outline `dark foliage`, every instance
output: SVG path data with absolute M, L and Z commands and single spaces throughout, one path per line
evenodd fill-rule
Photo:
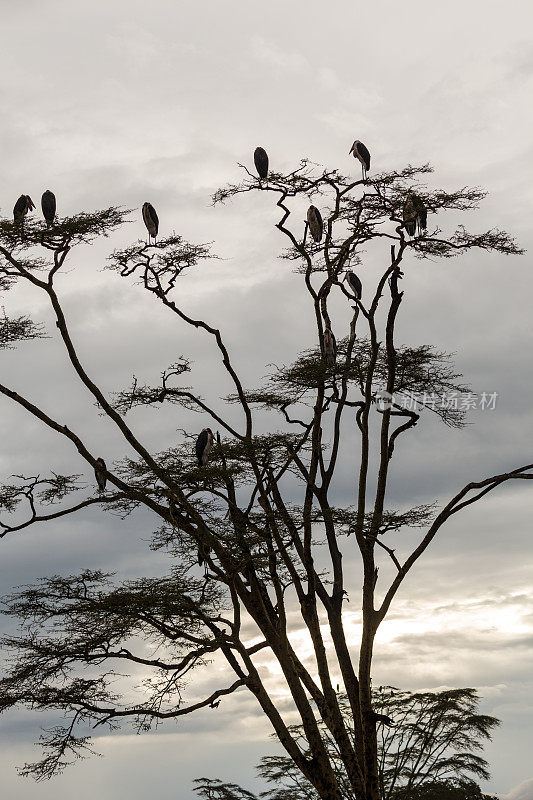
M 166 548 L 172 563 L 167 576 L 114 584 L 109 576 L 88 571 L 69 577 L 55 576 L 7 597 L 5 611 L 20 626 L 3 641 L 9 655 L 0 685 L 0 710 L 19 706 L 65 714 L 65 728 L 54 726 L 44 739 L 45 757 L 22 772 L 48 778 L 87 750 L 89 729 L 130 720 L 140 729 L 210 707 L 241 691 L 249 692 L 269 720 L 287 755 L 285 774 L 299 780 L 305 797 L 377 799 L 380 794 L 378 744 L 382 723 L 372 706 L 371 673 L 374 637 L 406 575 L 450 517 L 507 481 L 532 479 L 533 464 L 468 483 L 438 509 L 432 505 L 387 509 L 388 469 L 399 442 L 432 412 L 450 426 L 460 427 L 465 419 L 459 399 L 467 390 L 446 354 L 427 344 L 395 343 L 395 327 L 403 296 L 401 279 L 413 256 L 431 261 L 479 248 L 507 255 L 522 252 L 508 235 L 495 229 L 472 234 L 462 226 L 445 233 L 446 212 L 475 210 L 484 195 L 479 189 L 439 190 L 424 185 L 432 172 L 428 165 L 379 174 L 364 182 L 304 161 L 288 175 L 270 172 L 264 182 L 246 169 L 244 180 L 216 192 L 214 203 L 253 191 L 266 192 L 280 210 L 277 226 L 289 245 L 284 254 L 302 277 L 301 314 L 307 299 L 317 333 L 306 352 L 271 370 L 258 390 L 247 390 L 219 328 L 186 312 L 177 282 L 212 256 L 209 244 L 191 244 L 176 232 L 151 244 L 140 241 L 113 253 L 107 265 L 120 278 L 137 280 L 177 322 L 208 335 L 231 384 L 232 417 L 218 397 L 201 397 L 186 381 L 194 368 L 185 353 L 166 369 L 155 387 L 134 376 L 131 386 L 108 397 L 89 375 L 72 340 L 55 281 L 73 247 L 112 233 L 128 214 L 118 207 L 57 220 L 49 227 L 28 215 L 22 223 L 0 220 L 0 290 L 29 283 L 48 303 L 74 375 L 124 442 L 124 450 L 113 457 L 94 451 L 90 443 L 35 402 L 0 383 L 0 393 L 72 445 L 90 475 L 88 488 L 77 475 L 59 475 L 11 476 L 0 486 L 1 536 L 96 505 L 125 518 L 140 507 L 154 519 L 153 549 Z M 165 451 L 154 453 L 128 425 L 128 411 L 165 403 L 203 415 L 193 430 L 171 430 Z M 342 620 L 351 579 L 343 565 L 343 550 L 362 562 L 362 635 L 357 655 L 345 636 Z M 265 677 L 254 657 L 263 649 L 276 664 L 297 725 L 290 725 L 271 699 Z M 369 243 L 384 247 L 383 272 L 373 278 L 362 271 L 363 299 L 356 298 L 342 279 L 345 272 L 363 265 Z M 0 347 L 42 337 L 41 329 L 26 316 L 5 316 L 0 325 Z M 339 459 L 344 452 L 358 459 L 353 500 L 341 509 L 333 498 Z M 428 228 L 406 237 L 403 209 L 407 193 L 414 191 L 428 211 Z M 315 242 L 292 209 L 294 199 L 317 205 L 324 223 L 323 238 Z M 214 671 L 217 687 L 199 699 L 186 691 L 195 669 L 208 671 L 212 661 L 227 668 Z M 193 452 L 198 429 L 210 425 L 217 439 L 206 465 L 199 468 Z M 295 651 L 288 635 L 296 617 L 314 645 L 312 659 Z M 460 774 L 484 775 L 485 765 L 475 754 L 456 766 Z M 96 492 L 94 469 L 103 454 L 107 467 L 107 491 Z M 225 788 L 213 781 L 200 787 L 204 797 L 229 798 Z M 395 576 L 386 586 L 378 573 L 381 558 L 391 561 Z M 339 340 L 336 360 L 324 351 L 325 329 Z M 278 415 L 267 433 L 257 407 Z M 431 778 L 450 782 L 444 763 Z M 398 787 L 408 782 L 405 764 L 399 772 Z M 281 787 L 275 797 L 294 797 Z M 334 689 L 340 675 L 345 694 Z M 332 645 L 326 658 L 325 630 Z M 434 397 L 456 400 L 435 405 Z

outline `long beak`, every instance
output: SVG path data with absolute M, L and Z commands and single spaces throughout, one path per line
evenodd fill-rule
M 35 206 L 33 202 L 29 196 L 28 197 L 28 205 L 30 210 L 36 209 L 35 208 Z
M 354 151 L 354 147 L 353 144 L 350 150 L 349 153 L 350 154 Z
M 342 279 L 341 283 L 347 280 L 347 273 L 345 273 L 343 278 Z

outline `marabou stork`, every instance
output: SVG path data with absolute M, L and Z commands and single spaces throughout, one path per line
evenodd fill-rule
M 334 367 L 336 363 L 336 358 L 337 352 L 336 341 L 334 335 L 328 326 L 324 331 L 323 338 L 325 357 L 326 365 L 329 367 Z
M 204 564 L 204 574 L 207 578 L 209 566 L 208 568 L 207 557 L 211 554 L 212 549 L 209 545 L 201 543 L 198 547 L 198 556 L 197 560 L 200 567 Z
M 425 205 L 421 198 L 417 195 L 414 195 L 414 200 L 417 217 L 417 226 L 419 235 L 421 235 L 422 230 L 427 230 L 427 210 Z
M 407 232 L 409 236 L 421 235 L 422 230 L 426 230 L 427 226 L 427 210 L 424 203 L 420 197 L 413 192 L 409 192 L 404 204 L 403 211 L 403 221 Z
M 142 207 L 142 215 L 149 234 L 149 240 L 152 238 L 156 239 L 158 232 L 159 220 L 156 212 L 153 206 L 149 202 L 145 202 Z
M 395 722 L 387 715 L 377 713 L 373 711 L 371 712 L 373 721 L 377 724 L 381 723 L 388 727 L 394 726 Z
M 105 491 L 106 486 L 107 478 L 106 474 L 107 470 L 105 462 L 100 456 L 96 461 L 96 465 L 94 470 L 99 492 L 101 493 Z
M 362 166 L 362 174 L 363 180 L 366 180 L 367 174 L 370 168 L 370 153 L 364 144 L 360 140 L 355 140 L 349 152 L 351 154 L 353 153 L 354 158 L 358 159 Z
M 201 467 L 206 466 L 209 455 L 213 447 L 214 441 L 214 437 L 210 428 L 206 428 L 202 430 L 197 439 L 195 448 L 198 461 L 198 466 Z
M 269 167 L 269 161 L 268 156 L 265 150 L 261 147 L 257 147 L 254 152 L 254 160 L 255 166 L 261 180 L 267 179 Z
M 169 501 L 169 514 L 172 522 L 174 525 L 175 519 L 178 513 L 178 509 L 174 500 L 172 496 L 170 496 Z
M 42 194 L 41 203 L 42 211 L 48 228 L 53 224 L 56 212 L 56 198 L 53 192 L 48 189 Z
M 347 271 L 344 276 L 343 281 L 347 281 L 348 285 L 357 299 L 361 299 L 362 293 L 362 284 L 360 280 L 356 274 L 351 271 Z
M 416 235 L 416 211 L 414 201 L 414 196 L 410 191 L 405 201 L 403 208 L 403 220 L 407 234 L 412 237 Z
M 323 221 L 320 212 L 316 206 L 312 205 L 308 208 L 307 215 L 307 221 L 313 240 L 317 243 L 321 241 L 323 234 Z
M 24 194 L 19 197 L 13 209 L 14 223 L 22 223 L 26 214 L 31 211 L 35 208 L 35 206 L 29 195 L 24 195 Z

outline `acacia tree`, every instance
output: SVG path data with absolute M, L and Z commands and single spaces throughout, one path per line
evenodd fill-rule
M 108 266 L 124 278 L 137 278 L 176 320 L 210 336 L 234 389 L 226 401 L 239 404 L 242 423 L 232 424 L 219 397 L 205 398 L 181 382 L 192 366 L 185 356 L 164 371 L 160 386 L 139 385 L 108 398 L 82 365 L 55 285 L 73 246 L 112 232 L 125 218 L 118 208 L 63 220 L 50 229 L 26 221 L 24 231 L 7 220 L 0 224 L 1 289 L 26 281 L 48 298 L 74 374 L 122 435 L 127 453 L 106 470 L 111 491 L 72 502 L 71 495 L 85 489 L 77 475 L 15 476 L 0 489 L 2 507 L 16 516 L 2 519 L 2 536 L 94 506 L 128 515 L 141 506 L 155 518 L 154 548 L 167 548 L 173 561 L 168 577 L 114 584 L 110 575 L 88 571 L 69 577 L 54 576 L 7 598 L 6 613 L 19 619 L 20 631 L 4 640 L 14 654 L 0 685 L 0 710 L 20 706 L 65 713 L 68 722 L 44 734 L 45 758 L 22 769 L 38 778 L 51 776 L 88 748 L 87 725 L 114 725 L 127 718 L 144 727 L 215 705 L 225 696 L 245 690 L 254 696 L 286 752 L 322 800 L 340 800 L 342 794 L 322 730 L 328 730 L 355 798 L 379 798 L 377 735 L 370 688 L 374 637 L 404 579 L 448 519 L 507 481 L 533 478 L 533 464 L 467 483 L 437 512 L 429 505 L 388 510 L 385 500 L 391 465 L 399 439 L 411 433 L 425 412 L 437 414 L 447 426 L 461 426 L 463 413 L 452 404 L 432 407 L 427 398 L 466 391 L 446 354 L 428 345 L 402 346 L 395 341 L 395 325 L 402 301 L 401 270 L 413 259 L 446 259 L 476 248 L 510 255 L 521 252 L 510 237 L 497 229 L 474 235 L 461 226 L 448 236 L 438 226 L 448 213 L 474 210 L 484 195 L 478 189 L 433 190 L 419 184 L 431 171 L 427 165 L 382 174 L 363 182 L 303 161 L 296 170 L 261 181 L 247 172 L 242 182 L 217 191 L 214 203 L 253 191 L 273 198 L 281 214 L 276 226 L 289 244 L 284 256 L 301 276 L 316 329 L 315 342 L 291 364 L 273 371 L 259 389 L 249 389 L 235 367 L 220 329 L 187 313 L 175 289 L 182 274 L 211 255 L 208 246 L 189 244 L 176 234 L 152 244 L 140 242 L 112 254 Z M 185 432 L 176 447 L 152 453 L 126 421 L 128 409 L 164 403 L 199 412 L 219 431 L 209 465 L 198 468 L 191 449 L 197 432 Z M 347 640 L 343 626 L 344 602 L 355 581 L 343 566 L 343 554 L 357 554 L 362 564 L 362 635 L 358 646 Z M 94 468 L 97 455 L 81 435 L 52 417 L 34 401 L 1 384 L 0 392 L 71 443 L 85 462 Z M 270 696 L 258 660 L 266 655 L 276 662 L 302 732 L 304 746 Z M 345 271 L 363 263 L 363 252 L 375 245 L 384 269 L 373 289 L 365 275 L 362 300 L 340 281 Z M 226 682 L 198 700 L 187 695 L 186 684 L 196 669 L 207 670 L 215 657 L 226 661 Z M 357 453 L 352 505 L 334 505 L 334 481 L 344 449 Z M 421 235 L 407 236 L 402 211 L 408 192 L 415 191 L 430 212 L 430 228 Z M 319 204 L 326 219 L 323 240 L 315 242 L 292 210 L 310 199 Z M 42 330 L 28 317 L 3 320 L 2 345 L 38 337 Z M 121 695 L 113 669 L 150 669 L 153 674 L 133 700 L 128 684 Z M 304 661 L 290 641 L 289 618 L 296 612 L 313 645 L 313 661 Z M 397 556 L 390 537 L 408 528 L 420 528 L 419 543 L 406 556 Z M 338 352 L 334 365 L 324 349 L 326 327 L 338 334 Z M 266 412 L 278 415 L 278 430 L 265 436 L 256 432 Z M 388 586 L 377 580 L 380 559 L 390 560 L 395 574 Z M 336 682 L 342 682 L 349 707 L 348 719 L 339 700 Z M 416 410 L 402 400 L 408 396 L 418 399 Z
M 472 778 L 489 780 L 488 763 L 479 753 L 499 722 L 496 718 L 478 713 L 479 698 L 476 691 L 468 688 L 416 693 L 380 686 L 372 695 L 373 705 L 378 715 L 378 766 L 381 797 L 385 800 L 401 800 L 416 797 L 438 800 L 489 799 Z M 263 756 L 257 768 L 258 775 L 271 787 L 259 795 L 267 800 L 318 800 L 317 793 L 288 755 Z M 206 800 L 257 800 L 256 796 L 236 784 L 203 778 L 195 781 L 195 793 Z M 321 723 L 322 732 L 343 798 L 347 800 L 355 800 L 356 796 L 348 779 L 336 745 L 325 725 Z M 346 720 L 347 730 L 352 731 L 350 706 L 346 695 L 339 695 L 339 703 Z M 301 725 L 291 727 L 292 735 L 299 738 L 304 749 L 306 739 Z

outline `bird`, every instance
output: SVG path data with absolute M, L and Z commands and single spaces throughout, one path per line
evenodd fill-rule
M 326 365 L 329 367 L 335 367 L 336 359 L 337 350 L 335 337 L 330 328 L 326 327 L 324 331 L 323 340 Z
M 201 467 L 206 465 L 210 453 L 213 447 L 214 441 L 214 437 L 210 428 L 206 428 L 202 430 L 197 439 L 195 448 L 198 461 L 198 466 Z
M 380 714 L 373 711 L 371 712 L 373 721 L 377 724 L 382 723 L 388 727 L 394 726 L 395 722 L 388 716 L 384 714 Z
M 13 209 L 14 223 L 22 223 L 25 216 L 28 212 L 33 210 L 35 206 L 29 195 L 24 195 L 24 194 L 19 197 Z
M 346 280 L 350 288 L 354 294 L 357 299 L 361 299 L 362 293 L 362 284 L 360 280 L 356 274 L 351 271 L 347 271 L 342 281 Z
M 49 227 L 53 224 L 56 212 L 56 198 L 53 192 L 48 189 L 43 194 L 41 200 L 41 204 L 43 215 L 46 221 L 47 227 Z
M 413 192 L 409 192 L 405 201 L 403 208 L 403 221 L 407 232 L 409 236 L 421 235 L 422 230 L 426 230 L 427 226 L 427 210 L 424 203 L 420 197 Z
M 145 202 L 142 207 L 142 215 L 149 234 L 149 238 L 153 238 L 156 239 L 158 232 L 159 220 L 156 212 L 153 206 L 149 202 Z
M 198 565 L 200 566 L 204 565 L 204 573 L 206 577 L 208 574 L 208 568 L 207 557 L 211 554 L 212 549 L 209 545 L 202 543 L 198 546 L 198 558 L 197 556 Z
M 257 147 L 254 152 L 254 160 L 255 166 L 261 180 L 267 179 L 269 167 L 269 161 L 268 156 L 265 150 L 261 147 Z
M 220 700 L 216 701 L 213 701 L 209 704 L 210 708 L 214 709 L 219 707 L 218 706 L 220 705 Z
M 421 235 L 422 230 L 427 230 L 427 210 L 425 205 L 421 198 L 417 195 L 413 196 L 417 218 L 417 226 L 419 235 Z
M 366 180 L 368 170 L 370 169 L 370 153 L 364 144 L 360 140 L 355 140 L 349 152 L 351 154 L 353 153 L 354 158 L 358 159 L 362 166 L 362 174 L 363 180 Z
M 104 492 L 106 487 L 107 478 L 106 474 L 107 470 L 105 462 L 100 456 L 96 461 L 96 464 L 94 470 L 99 492 Z
M 321 241 L 323 234 L 323 221 L 319 210 L 313 204 L 308 208 L 307 215 L 307 220 L 310 231 L 314 241 L 317 243 Z
M 410 236 L 415 236 L 416 232 L 416 211 L 412 193 L 410 192 L 407 196 L 403 208 L 403 222 L 405 226 L 407 234 Z
M 174 524 L 175 520 L 175 519 L 178 513 L 178 509 L 174 500 L 173 497 L 170 497 L 169 502 L 169 514 L 171 519 Z

